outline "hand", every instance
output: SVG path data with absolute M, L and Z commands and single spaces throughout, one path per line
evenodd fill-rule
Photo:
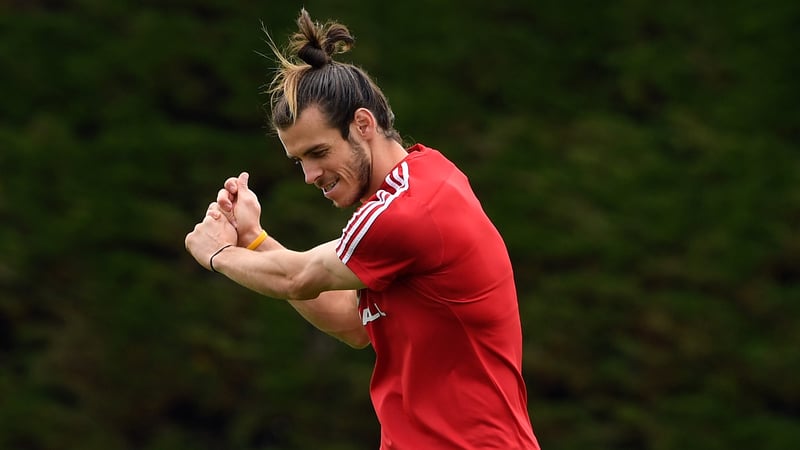
M 187 249 L 198 262 L 202 266 L 210 270 L 210 257 L 218 250 L 224 246 L 230 244 L 235 245 L 237 241 L 237 234 L 236 230 L 221 211 L 218 202 L 213 202 L 209 206 L 203 221 L 195 226 L 194 230 L 188 234 L 185 239 L 185 245 Z
M 232 177 L 227 179 L 224 184 L 224 188 L 218 192 L 217 201 L 221 212 L 236 229 L 238 234 L 237 246 L 246 246 L 259 236 L 262 230 L 260 222 L 261 207 L 256 195 L 248 186 L 249 176 L 248 172 L 242 172 L 238 178 Z

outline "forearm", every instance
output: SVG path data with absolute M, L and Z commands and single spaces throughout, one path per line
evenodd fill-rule
M 369 338 L 358 314 L 358 301 L 355 289 L 340 289 L 344 287 L 360 287 L 345 284 L 337 289 L 320 292 L 304 290 L 305 295 L 298 294 L 297 284 L 308 283 L 302 279 L 303 265 L 307 263 L 307 254 L 289 251 L 273 238 L 267 237 L 254 252 L 242 249 L 227 249 L 215 259 L 215 268 L 242 286 L 274 298 L 288 299 L 291 306 L 306 320 L 320 330 L 342 341 L 355 348 L 363 348 L 369 344 Z M 328 243 L 310 251 L 323 252 L 326 246 L 330 247 L 333 243 Z
M 305 270 L 305 263 L 301 253 L 281 248 L 271 250 L 256 252 L 239 247 L 230 247 L 219 253 L 213 260 L 214 270 L 224 275 L 233 281 L 242 286 L 266 296 L 279 299 L 307 299 L 314 298 L 319 292 L 312 295 L 302 293 L 302 283 L 299 278 Z
M 363 348 L 369 345 L 370 341 L 366 330 L 362 324 L 358 312 L 356 291 L 329 291 L 321 294 L 316 299 L 303 301 L 289 300 L 290 304 L 301 316 L 318 329 L 344 342 L 354 348 Z

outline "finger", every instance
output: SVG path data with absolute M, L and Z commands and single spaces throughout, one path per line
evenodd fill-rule
M 207 214 L 204 218 L 202 222 L 202 224 L 206 224 L 216 222 L 221 216 L 221 212 L 217 209 L 210 209 Z
M 232 200 L 231 195 L 226 189 L 219 189 L 217 197 L 217 202 L 222 210 L 226 212 L 231 212 L 233 209 L 233 204 Z
M 213 203 L 210 203 L 208 208 L 206 214 L 209 215 L 213 212 L 215 212 L 220 213 L 221 211 L 219 203 L 215 202 L 211 202 Z
M 243 172 L 239 175 L 238 179 L 238 183 L 240 188 L 245 190 L 249 189 L 248 185 L 249 179 L 249 173 L 247 172 Z
M 235 177 L 230 177 L 225 181 L 224 185 L 224 189 L 228 191 L 231 195 L 236 195 L 238 192 L 238 179 Z

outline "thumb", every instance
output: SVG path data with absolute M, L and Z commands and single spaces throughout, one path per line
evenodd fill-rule
M 239 188 L 242 189 L 247 190 L 248 188 L 249 175 L 247 172 L 243 172 L 239 175 L 238 182 Z

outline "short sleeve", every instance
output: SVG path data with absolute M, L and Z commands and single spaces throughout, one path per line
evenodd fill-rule
M 401 196 L 386 204 L 379 201 L 372 205 L 366 204 L 359 209 L 343 232 L 337 251 L 340 258 L 368 288 L 378 291 L 382 290 L 396 279 L 411 274 L 419 274 L 432 269 L 438 264 L 442 256 L 442 241 L 439 229 L 435 225 L 425 206 L 419 204 L 411 197 Z

